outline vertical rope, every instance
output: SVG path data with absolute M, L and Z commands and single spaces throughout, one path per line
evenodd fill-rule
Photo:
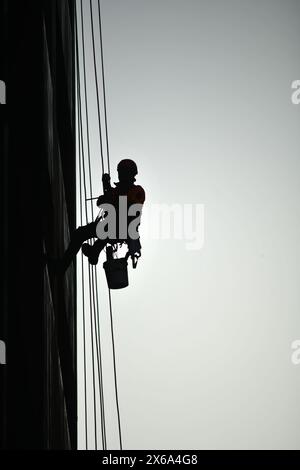
M 98 339 L 99 361 L 100 367 L 99 374 L 102 385 L 101 389 L 100 390 L 100 404 L 102 405 L 101 416 L 102 421 L 103 425 L 103 449 L 106 450 L 107 448 L 106 432 L 105 417 L 104 395 L 103 384 L 103 380 L 102 357 L 101 346 L 100 337 L 101 339 L 100 332 L 100 321 L 99 319 L 100 315 L 99 308 L 99 304 L 98 287 L 97 276 L 96 279 L 95 287 L 96 291 L 96 310 L 97 310 L 95 322 L 96 328 L 96 330 L 98 334 Z M 95 267 L 95 277 L 97 273 L 96 269 L 96 265 Z
M 105 414 L 103 384 L 102 357 L 101 350 L 99 312 L 99 302 L 96 269 L 89 266 L 89 289 L 90 311 L 91 342 L 92 344 L 92 367 L 94 415 L 95 446 L 97 450 L 97 414 L 96 397 L 95 374 L 95 360 L 94 347 L 96 346 L 99 386 L 102 440 L 103 449 L 107 449 L 105 422 Z M 80 130 L 81 142 L 82 167 L 85 203 L 86 224 L 88 221 L 88 210 L 87 201 L 91 200 L 91 211 L 92 219 L 94 220 L 92 196 L 91 159 L 90 145 L 88 103 L 86 71 L 85 39 L 83 13 L 83 2 L 80 0 L 81 20 L 81 34 L 82 44 L 84 91 L 86 134 L 88 165 L 88 175 L 91 198 L 87 199 L 87 194 L 85 164 L 83 137 L 83 130 L 81 108 L 81 97 L 80 74 L 79 60 L 76 5 L 75 4 L 76 27 L 76 53 L 78 80 L 77 89 L 79 98 L 78 103 L 78 115 L 81 128 Z M 102 169 L 104 174 L 103 142 L 102 138 L 100 104 L 95 42 L 92 1 L 90 0 L 90 10 L 94 68 L 95 80 L 97 99 L 98 120 Z M 105 122 L 106 146 L 108 171 L 110 174 L 110 162 L 106 99 L 105 78 L 103 55 L 101 10 L 100 0 L 98 0 L 98 8 L 102 77 L 104 116 Z M 110 321 L 113 358 L 114 380 L 120 447 L 122 451 L 122 442 L 120 412 L 118 394 L 115 342 L 114 333 L 111 293 L 108 289 L 109 299 Z M 86 405 L 85 412 L 86 434 L 86 447 L 88 447 L 88 435 L 87 430 L 88 424 L 87 407 L 86 374 L 86 362 L 84 362 L 85 384 L 85 399 Z M 80 180 L 80 199 L 82 196 L 81 178 Z M 85 323 L 84 326 L 84 348 L 86 347 L 85 342 Z M 84 275 L 83 264 L 82 265 L 82 276 Z
M 102 34 L 102 30 L 101 9 L 100 0 L 98 0 L 98 14 L 99 24 L 100 46 L 101 60 L 102 76 L 103 98 L 104 113 L 105 123 L 106 145 L 107 156 L 108 172 L 110 175 L 110 161 L 109 142 L 108 133 L 107 116 L 106 95 L 105 77 L 104 66 L 103 42 Z
M 90 17 L 92 38 L 93 56 L 94 68 L 95 84 L 97 101 L 98 123 L 99 131 L 100 149 L 102 168 L 102 173 L 104 173 L 103 143 L 102 139 L 101 120 L 100 106 L 99 91 L 98 78 L 96 58 L 95 41 L 93 13 L 92 0 L 90 0 Z M 94 270 L 95 282 L 96 295 L 94 291 L 94 302 L 97 309 L 97 314 L 95 314 L 95 326 L 98 337 L 96 336 L 98 356 L 98 363 L 100 363 L 100 367 L 99 374 L 101 377 L 101 381 L 103 381 L 101 349 L 100 333 L 99 310 L 98 282 L 97 275 L 97 270 L 95 266 Z M 102 386 L 100 392 L 100 403 L 102 404 L 101 409 L 102 422 L 106 423 L 105 422 L 105 417 L 104 394 Z M 106 435 L 105 440 L 104 450 L 106 447 Z
M 78 108 L 77 111 L 78 131 L 79 153 L 78 151 L 79 167 L 79 180 L 80 182 L 79 186 L 80 192 L 80 219 L 82 225 L 83 223 L 82 193 L 82 170 L 81 161 L 83 149 L 82 123 L 81 118 L 81 112 L 79 113 L 79 108 L 81 111 L 80 79 L 79 63 L 78 46 L 78 33 L 77 12 L 76 1 L 75 3 L 75 37 L 76 55 L 77 87 L 77 104 Z M 82 256 L 82 294 L 83 330 L 83 336 L 84 358 L 84 405 L 85 427 L 85 448 L 88 449 L 88 431 L 87 433 L 88 425 L 87 400 L 87 381 L 86 358 L 86 335 L 85 326 L 86 322 L 85 315 L 85 294 L 83 260 L 83 254 Z
M 103 147 L 102 136 L 101 125 L 100 104 L 99 93 L 98 76 L 97 71 L 96 56 L 95 47 L 95 43 L 94 26 L 93 15 L 92 0 L 90 0 L 90 8 L 91 30 L 92 36 L 93 56 L 94 68 L 95 82 L 97 101 L 98 122 L 99 130 L 100 146 L 100 150 L 102 167 L 102 171 L 104 174 L 104 168 Z
M 120 450 L 124 449 L 123 448 L 122 443 L 121 424 L 120 415 L 119 402 L 118 395 L 117 376 L 116 363 L 115 344 L 114 337 L 113 318 L 112 311 L 111 292 L 108 288 L 109 298 L 110 317 L 111 327 L 112 346 L 113 354 L 114 375 L 115 393 L 117 410 L 118 422 L 119 436 Z
M 92 189 L 91 166 L 90 144 L 89 131 L 89 123 L 88 108 L 87 103 L 88 105 L 87 92 L 86 75 L 85 42 L 84 33 L 83 10 L 83 4 L 82 0 L 80 0 L 81 12 L 81 20 L 82 40 L 83 62 L 83 69 L 84 85 L 85 107 L 86 126 L 87 134 L 87 138 L 88 160 L 88 166 L 90 185 L 90 189 L 91 197 L 92 199 Z M 90 200 L 90 201 L 91 207 L 91 212 L 92 218 L 94 221 L 93 204 L 92 200 Z
M 102 26 L 101 3 L 102 1 L 98 0 L 98 13 L 99 27 L 100 49 L 101 58 L 102 78 L 103 96 L 104 118 L 105 122 L 106 142 L 107 159 L 108 167 L 108 171 L 110 175 L 110 157 L 109 144 L 108 131 L 107 116 L 106 93 L 104 61 L 103 47 Z M 110 318 L 111 329 L 112 347 L 113 356 L 114 378 L 115 393 L 117 412 L 118 424 L 119 436 L 120 450 L 122 450 L 122 439 L 121 426 L 120 411 L 118 393 L 117 374 L 116 361 L 115 342 L 114 338 L 113 315 L 112 307 L 111 292 L 108 287 L 109 302 Z
M 85 444 L 85 449 L 88 449 L 88 436 L 87 429 L 88 425 L 87 408 L 87 384 L 86 361 L 86 335 L 85 326 L 86 322 L 85 317 L 85 295 L 84 276 L 83 257 L 83 253 L 81 256 L 81 273 L 82 302 L 83 326 L 83 348 L 84 370 L 84 412 Z M 81 128 L 79 120 L 79 114 L 77 114 L 78 132 L 78 150 L 79 172 L 79 187 L 80 209 L 80 221 L 83 226 L 83 219 L 82 196 L 82 169 L 81 164 L 82 152 L 81 154 L 82 139 Z M 78 77 L 79 71 L 77 68 L 77 106 L 79 106 L 79 88 Z M 77 43 L 77 22 L 76 24 L 76 45 Z M 76 62 L 77 60 L 77 46 L 76 48 Z
M 96 272 L 96 266 L 91 266 L 93 279 L 92 291 L 94 311 L 94 327 L 96 346 L 97 357 L 98 375 L 99 384 L 100 402 L 101 423 L 103 450 L 106 450 L 107 446 L 106 439 L 105 414 L 104 399 L 103 382 L 102 363 L 102 359 L 100 343 L 99 313 L 99 307 L 98 290 Z
M 92 386 L 93 392 L 94 426 L 94 431 L 95 447 L 97 450 L 97 415 L 96 398 L 95 375 L 95 365 L 94 350 L 93 327 L 92 314 L 93 310 L 93 306 L 91 292 L 91 286 L 92 282 L 91 275 L 91 270 L 90 265 L 88 269 L 89 279 L 89 289 L 90 311 L 90 319 L 91 335 L 92 351 L 91 349 L 92 357 Z M 84 33 L 83 20 L 82 1 L 81 4 L 81 33 L 82 37 L 83 59 L 84 80 L 85 90 L 85 102 L 86 118 L 87 136 L 88 154 L 90 157 L 89 132 L 88 122 L 87 101 L 86 83 L 85 60 Z M 85 199 L 85 204 L 86 224 L 88 220 L 88 211 L 86 199 L 87 195 L 85 165 L 83 142 L 82 118 L 81 109 L 81 101 L 80 82 L 79 84 L 79 114 L 81 126 L 82 144 L 82 157 L 83 175 Z M 79 58 L 78 61 L 78 76 L 80 80 Z M 77 57 L 79 57 L 78 50 L 78 42 L 76 46 L 77 50 Z
M 91 278 L 91 289 L 90 294 L 91 294 L 94 316 L 91 320 L 92 351 L 94 351 L 94 336 L 95 334 L 96 351 L 98 371 L 98 376 L 100 400 L 101 426 L 103 448 L 106 449 L 106 431 L 105 424 L 104 401 L 103 383 L 102 366 L 102 362 L 100 346 L 100 334 L 97 329 L 96 314 L 95 285 L 97 285 L 97 278 L 95 270 L 93 267 L 89 266 L 89 270 Z M 91 163 L 89 129 L 88 108 L 87 88 L 86 79 L 86 63 L 84 33 L 83 10 L 83 2 L 81 1 L 81 14 L 82 36 L 83 63 L 84 81 L 84 88 L 85 104 L 87 132 L 88 154 L 89 185 L 90 187 L 90 198 L 92 219 L 94 219 L 93 203 L 92 198 L 92 186 Z M 99 305 L 99 300 L 97 296 L 97 308 Z M 94 363 L 94 353 L 93 354 L 93 365 Z M 94 426 L 97 426 L 96 421 Z M 101 125 L 100 127 L 100 133 L 101 131 Z M 94 367 L 93 369 L 93 375 L 94 373 Z M 97 449 L 97 442 L 96 447 Z

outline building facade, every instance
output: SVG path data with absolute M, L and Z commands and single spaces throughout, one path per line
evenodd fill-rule
M 69 449 L 77 447 L 76 322 L 76 266 L 70 266 L 63 279 L 50 276 L 45 261 L 45 255 L 60 256 L 68 244 L 70 233 L 76 227 L 75 99 L 74 28 L 74 0 L 0 0 L 1 18 L 1 42 L 4 46 L 1 55 L 1 71 L 6 87 L 6 104 L 0 106 L 1 116 L 0 150 L 1 154 L 1 259 L 2 281 L 1 285 L 0 338 L 6 344 L 6 365 L 0 365 L 1 390 L 0 419 L 1 447 L 7 449 Z

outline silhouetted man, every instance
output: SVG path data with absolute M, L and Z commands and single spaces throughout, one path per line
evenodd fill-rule
M 108 243 L 114 244 L 123 242 L 127 243 L 130 255 L 134 255 L 137 251 L 139 253 L 141 247 L 138 234 L 132 239 L 128 231 L 128 226 L 138 215 L 127 217 L 128 211 L 132 205 L 137 204 L 141 207 L 145 200 L 145 194 L 144 189 L 140 186 L 135 184 L 135 177 L 138 172 L 136 163 L 130 159 L 125 159 L 120 161 L 117 167 L 119 182 L 115 183 L 114 189 L 110 183 L 110 177 L 107 173 L 102 176 L 104 194 L 98 197 L 97 204 L 98 207 L 104 207 L 104 215 L 89 224 L 77 228 L 71 237 L 70 243 L 61 260 L 58 260 L 50 262 L 50 267 L 59 272 L 64 272 L 68 267 L 82 246 L 82 253 L 88 257 L 90 264 L 96 265 L 101 251 Z M 116 214 L 115 221 L 116 223 L 113 231 L 115 235 L 112 237 L 108 236 L 101 238 L 97 237 L 100 231 L 103 235 L 103 228 L 107 223 L 109 205 L 113 208 Z M 127 219 L 126 232 L 120 239 L 119 234 L 119 201 L 121 196 L 126 197 L 126 215 Z M 83 242 L 96 237 L 97 239 L 93 245 Z M 97 230 L 98 223 L 101 229 Z

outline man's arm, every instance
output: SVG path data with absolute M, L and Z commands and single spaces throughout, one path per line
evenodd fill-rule
M 108 173 L 104 173 L 102 177 L 103 190 L 104 192 L 105 193 L 110 190 L 112 189 L 110 181 L 111 179 L 109 174 Z
M 104 173 L 102 177 L 102 181 L 103 189 L 104 194 L 100 196 L 99 197 L 97 200 L 97 206 L 99 207 L 101 204 L 109 202 L 109 193 L 111 190 L 112 189 L 110 181 L 110 176 L 108 173 Z

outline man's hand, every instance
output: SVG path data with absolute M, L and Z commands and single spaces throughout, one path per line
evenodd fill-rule
M 98 207 L 102 204 L 106 202 L 108 191 L 112 190 L 110 182 L 111 179 L 109 174 L 108 173 L 104 173 L 102 176 L 103 189 L 104 195 L 99 196 L 99 197 L 97 200 L 97 205 Z
M 106 181 L 110 182 L 110 178 L 111 179 L 109 174 L 107 173 L 103 173 L 102 177 L 102 181 L 104 182 Z

